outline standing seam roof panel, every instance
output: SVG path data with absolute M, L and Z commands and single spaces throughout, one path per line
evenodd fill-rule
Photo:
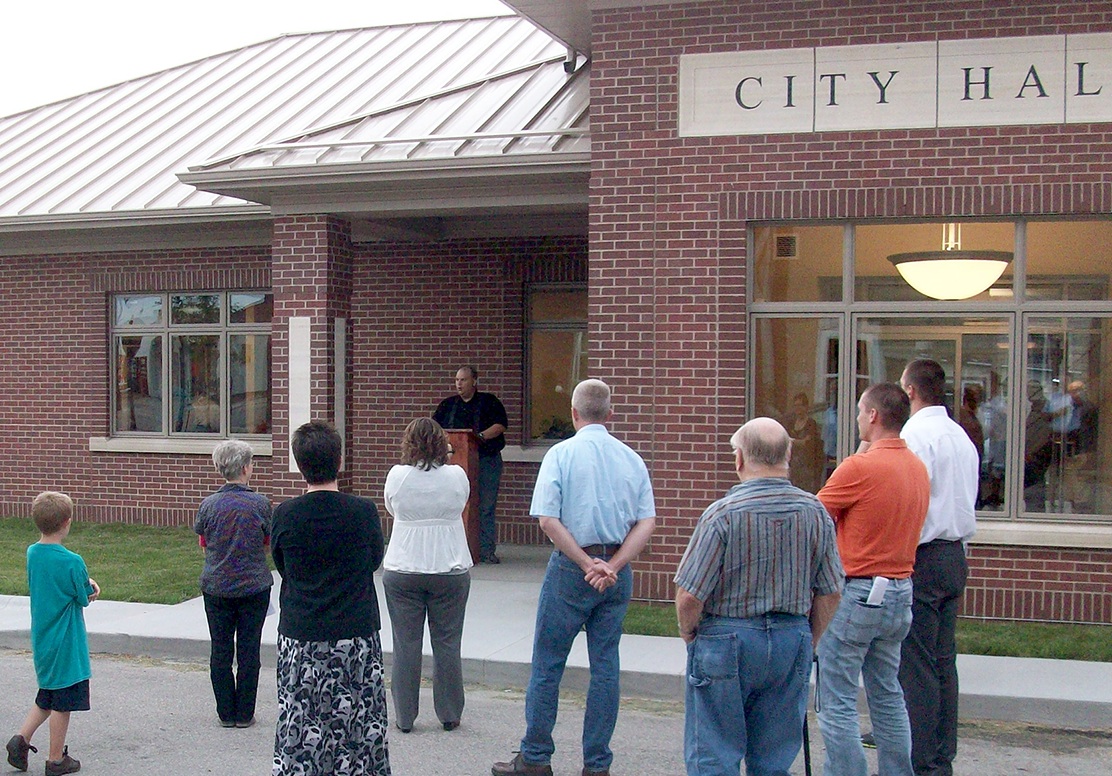
M 519 104 L 522 89 L 547 103 L 539 75 L 510 78 L 536 84 L 509 92 L 498 74 L 528 66 L 545 69 L 537 60 L 561 57 L 565 47 L 523 19 L 512 16 L 488 19 L 442 22 L 287 36 L 204 59 L 36 109 L 0 119 L 0 219 L 36 215 L 125 211 L 236 203 L 240 200 L 199 191 L 177 181 L 176 174 L 187 167 L 273 143 L 279 138 L 314 138 L 317 126 L 346 124 L 341 132 L 357 136 L 369 113 L 389 113 L 369 122 L 395 137 L 407 127 L 486 125 L 505 111 L 527 118 L 532 108 Z M 485 81 L 487 85 L 462 89 L 470 94 L 447 100 L 440 92 Z M 482 106 L 483 97 L 506 97 L 509 106 Z M 403 101 L 426 104 L 390 112 Z M 241 167 L 246 157 L 229 162 L 229 167 Z M 314 151 L 317 160 L 336 155 Z M 422 101 L 421 95 L 440 95 Z

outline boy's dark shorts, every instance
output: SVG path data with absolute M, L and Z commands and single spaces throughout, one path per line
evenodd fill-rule
M 63 712 L 80 711 L 90 710 L 90 687 L 89 680 L 87 679 L 65 688 L 51 690 L 39 689 L 35 702 L 39 709 Z

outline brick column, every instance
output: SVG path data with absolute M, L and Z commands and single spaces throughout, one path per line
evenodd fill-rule
M 275 301 L 272 332 L 273 472 L 272 498 L 279 500 L 302 493 L 304 485 L 299 473 L 290 472 L 289 437 L 291 430 L 291 407 L 295 415 L 292 422 L 298 425 L 308 419 L 329 421 L 337 425 L 345 435 L 345 449 L 350 450 L 349 391 L 338 393 L 350 380 L 350 354 L 339 371 L 336 364 L 338 339 L 347 344 L 344 353 L 350 353 L 352 257 L 349 222 L 327 215 L 282 216 L 275 219 L 272 258 L 272 284 Z M 340 486 L 348 479 L 352 461 L 347 461 Z M 340 319 L 347 322 L 337 338 L 337 323 Z M 337 408 L 337 396 L 346 397 L 341 406 Z

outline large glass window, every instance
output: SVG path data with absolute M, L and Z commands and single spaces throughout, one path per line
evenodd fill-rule
M 758 227 L 753 230 L 753 264 L 754 268 L 753 297 L 754 301 L 838 301 L 842 299 L 842 265 L 844 228 L 840 225 L 825 226 L 778 226 Z
M 273 302 L 271 293 L 255 291 L 118 295 L 113 300 L 112 339 L 116 373 L 113 392 L 114 432 L 120 434 L 253 435 L 271 432 L 270 372 L 271 368 L 270 330 Z
M 1032 222 L 1026 225 L 1027 249 L 1027 298 L 1034 300 L 1112 300 L 1112 285 L 1109 281 L 1112 270 L 1112 221 L 1085 221 L 1081 222 Z
M 1014 254 L 1014 222 L 965 222 L 960 224 L 936 223 L 861 225 L 854 228 L 854 251 L 856 271 L 854 286 L 855 300 L 862 302 L 883 302 L 930 301 L 928 297 L 911 287 L 901 276 L 889 257 L 894 255 L 942 250 L 995 251 Z M 1014 261 L 990 288 L 969 300 L 979 302 L 1007 302 L 1012 300 Z
M 839 323 L 835 318 L 760 318 L 754 321 L 753 356 L 755 365 L 754 400 L 757 415 L 775 418 L 781 422 L 792 437 L 790 474 L 793 484 L 812 493 L 817 492 L 837 461 L 839 439 L 838 428 Z
M 1109 429 L 1110 418 L 1100 410 L 1112 386 L 1112 339 L 1107 335 L 1112 327 L 1112 318 L 1085 316 L 1053 317 L 1032 316 L 1028 322 L 1025 372 L 1023 501 L 1025 511 L 1034 513 L 1081 514 L 1106 514 L 1112 511 L 1112 473 L 1108 464 L 1112 450 L 1112 433 Z
M 965 431 L 978 450 L 981 467 L 977 509 L 999 512 L 1004 509 L 1007 491 L 1008 453 L 1008 412 L 1006 387 L 1010 352 L 1010 334 L 1007 318 L 922 318 L 902 317 L 880 318 L 867 317 L 856 321 L 857 343 L 855 366 L 858 377 L 854 395 L 859 396 L 869 384 L 885 381 L 898 382 L 907 363 L 918 358 L 934 359 L 946 372 L 946 409 Z
M 1112 409 L 1104 405 L 1112 400 L 1112 219 L 1080 221 L 994 221 L 755 225 L 750 232 L 749 414 L 778 417 L 793 437 L 792 480 L 809 491 L 818 488 L 839 460 L 857 447 L 852 407 L 868 384 L 898 380 L 907 362 L 918 357 L 938 360 L 947 374 L 946 408 L 976 446 L 981 459 L 977 508 L 982 517 L 1015 520 L 1107 522 L 1112 518 Z M 940 302 L 922 295 L 899 273 L 890 256 L 949 250 L 1002 254 L 1010 260 L 1000 278 L 974 297 Z M 816 454 L 810 440 L 821 439 L 822 455 Z
M 534 441 L 558 440 L 574 435 L 570 411 L 571 392 L 579 381 L 587 376 L 587 288 L 579 284 L 532 284 L 527 290 L 528 401 L 526 409 L 529 438 Z

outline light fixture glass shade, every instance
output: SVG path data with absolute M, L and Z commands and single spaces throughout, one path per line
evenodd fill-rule
M 939 300 L 957 300 L 970 298 L 983 292 L 999 279 L 1012 259 L 1013 253 L 1000 251 L 972 251 L 952 250 L 903 253 L 889 256 L 888 260 L 893 264 L 907 283 L 924 295 Z

